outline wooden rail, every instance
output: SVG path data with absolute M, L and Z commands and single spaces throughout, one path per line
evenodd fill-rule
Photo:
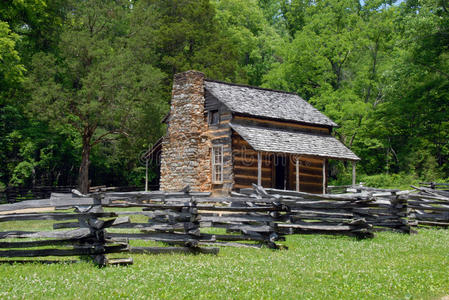
M 255 248 L 266 247 L 274 249 L 283 248 L 277 241 L 283 241 L 288 234 L 316 234 L 347 235 L 359 238 L 372 238 L 375 231 L 388 230 L 411 233 L 414 225 L 449 227 L 449 191 L 439 190 L 423 187 L 413 187 L 415 191 L 405 191 L 354 186 L 345 187 L 347 194 L 311 194 L 302 192 L 268 189 L 255 185 L 225 197 L 211 197 L 210 193 L 196 192 L 187 187 L 179 192 L 118 192 L 102 191 L 82 196 L 77 190 L 70 193 L 52 193 L 49 199 L 32 200 L 0 205 L 0 225 L 9 222 L 40 220 L 52 221 L 53 231 L 17 231 L 12 228 L 0 232 L 0 258 L 16 258 L 55 256 L 90 256 L 100 266 L 115 263 L 132 263 L 129 259 L 112 261 L 105 256 L 109 253 L 122 252 L 157 254 L 166 253 L 218 254 L 217 246 L 248 247 Z M 127 240 L 141 240 L 161 242 L 168 246 L 130 247 Z M 50 212 L 40 211 L 51 208 Z
M 38 209 L 44 208 L 51 204 L 59 208 L 68 208 L 68 199 L 53 199 L 26 201 L 20 203 L 0 205 L 0 223 L 9 222 L 18 222 L 34 220 L 46 220 L 58 222 L 64 220 L 72 220 L 75 225 L 76 229 L 68 230 L 36 231 L 0 231 L 0 258 L 13 258 L 13 260 L 0 260 L 1 263 L 19 261 L 17 258 L 30 257 L 63 256 L 90 256 L 97 265 L 102 266 L 113 264 L 132 264 L 132 259 L 108 259 L 106 254 L 128 251 L 128 242 L 116 242 L 107 238 L 105 228 L 129 222 L 128 218 L 118 218 L 118 215 L 112 212 L 103 212 L 101 205 L 101 200 L 97 197 L 76 198 L 70 197 L 71 207 L 75 207 L 75 212 L 23 212 L 23 210 Z M 58 261 L 45 260 L 41 261 L 46 263 Z

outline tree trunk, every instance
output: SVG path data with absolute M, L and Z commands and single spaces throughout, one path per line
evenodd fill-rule
M 91 148 L 90 141 L 90 137 L 83 136 L 83 144 L 82 157 L 81 164 L 79 169 L 78 182 L 78 187 L 79 191 L 83 194 L 87 194 L 89 191 L 89 159 Z

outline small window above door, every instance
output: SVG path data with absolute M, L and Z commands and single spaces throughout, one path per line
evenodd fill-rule
M 210 110 L 208 114 L 208 124 L 211 125 L 215 125 L 219 124 L 220 121 L 219 114 L 218 110 Z

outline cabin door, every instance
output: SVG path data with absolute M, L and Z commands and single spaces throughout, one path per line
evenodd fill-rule
M 276 155 L 274 156 L 273 173 L 273 187 L 277 189 L 287 189 L 288 185 L 288 157 L 284 155 Z

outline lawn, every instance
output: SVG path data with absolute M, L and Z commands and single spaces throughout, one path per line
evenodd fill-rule
M 290 250 L 275 251 L 267 249 L 222 248 L 218 256 L 202 255 L 132 255 L 135 265 L 124 267 L 108 267 L 100 269 L 89 263 L 41 265 L 37 264 L 0 264 L 0 298 L 25 298 L 29 299 L 50 298 L 81 298 L 85 299 L 130 298 L 142 299 L 153 298 L 195 298 L 212 299 L 235 298 L 278 298 L 288 299 L 299 298 L 320 299 L 324 298 L 339 299 L 414 299 L 418 298 L 435 299 L 449 294 L 449 230 L 420 230 L 419 234 L 410 236 L 392 233 L 379 233 L 374 239 L 359 241 L 350 237 L 314 236 L 301 235 L 288 236 L 285 243 Z

